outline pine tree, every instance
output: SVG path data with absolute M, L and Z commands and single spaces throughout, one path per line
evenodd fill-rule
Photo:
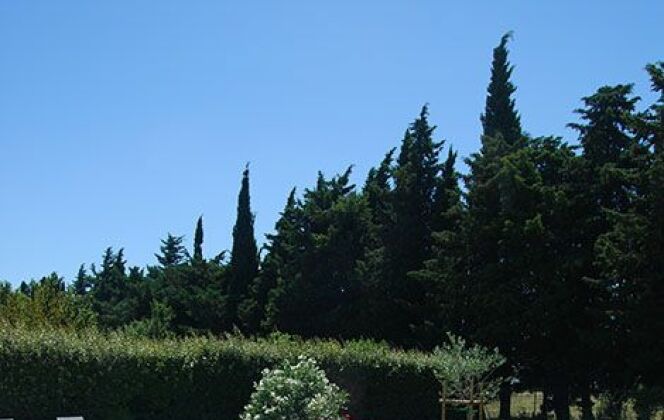
M 194 239 L 194 243 L 193 260 L 198 262 L 203 261 L 203 252 L 202 247 L 204 239 L 203 226 L 203 220 L 201 215 L 198 219 L 195 232 Z
M 249 297 L 249 289 L 257 275 L 259 266 L 258 253 L 254 232 L 254 216 L 251 211 L 250 202 L 249 179 L 249 171 L 248 167 L 244 170 L 241 187 L 238 198 L 237 217 L 233 232 L 233 241 L 230 264 L 230 281 L 228 287 L 229 308 L 232 321 L 239 325 L 238 307 L 243 300 Z

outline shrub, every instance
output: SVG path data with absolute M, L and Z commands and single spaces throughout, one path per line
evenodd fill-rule
M 314 359 L 300 356 L 296 364 L 286 361 L 276 368 L 264 370 L 262 379 L 256 385 L 249 404 L 245 408 L 240 420 L 338 420 L 348 398 L 347 394 L 328 380 L 324 371 L 320 369 Z
M 96 419 L 237 419 L 250 399 L 254 383 L 259 380 L 262 371 L 302 355 L 315 358 L 331 380 L 350 393 L 349 410 L 354 419 L 365 420 L 400 418 L 434 419 L 438 417 L 437 388 L 428 356 L 417 352 L 389 350 L 388 346 L 367 341 L 340 342 L 324 340 L 303 341 L 286 336 L 275 336 L 264 339 L 249 339 L 233 336 L 222 339 L 207 337 L 154 340 L 117 333 L 105 335 L 94 331 L 77 333 L 62 331 L 0 327 L 0 416 L 27 419 L 54 418 L 58 415 L 77 414 Z
M 7 326 L 19 327 L 28 329 L 43 328 L 54 328 L 74 330 L 96 328 L 97 322 L 96 315 L 87 299 L 82 296 L 78 296 L 64 290 L 63 280 L 54 273 L 31 285 L 29 294 L 18 292 L 12 293 L 8 284 L 0 283 L 0 324 Z
M 448 388 L 448 393 L 467 400 L 477 397 L 479 392 L 478 385 L 482 385 L 482 392 L 485 400 L 491 400 L 496 396 L 499 386 L 503 379 L 495 375 L 495 371 L 505 363 L 505 358 L 499 354 L 497 349 L 490 350 L 476 344 L 472 346 L 468 345 L 464 339 L 448 333 L 448 343 L 434 349 L 432 357 L 434 375 L 440 383 Z
M 449 398 L 471 401 L 488 401 L 494 398 L 498 391 L 502 378 L 494 374 L 496 370 L 505 363 L 505 358 L 499 354 L 497 349 L 490 350 L 476 344 L 472 346 L 468 345 L 464 339 L 448 333 L 448 342 L 441 346 L 435 348 L 431 357 L 433 371 L 436 378 L 440 383 L 443 389 L 441 403 L 445 406 Z M 473 406 L 469 404 L 466 408 L 468 418 L 472 418 Z

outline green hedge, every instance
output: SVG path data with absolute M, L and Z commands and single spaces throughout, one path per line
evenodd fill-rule
M 390 350 L 387 346 L 369 342 L 301 341 L 283 337 L 255 340 L 233 337 L 221 340 L 213 338 L 192 338 L 156 341 L 113 334 L 34 331 L 0 328 L 0 417 L 10 416 L 19 419 L 54 419 L 56 415 L 82 414 L 88 419 L 236 419 L 249 398 L 254 382 L 258 380 L 262 369 L 285 359 L 294 359 L 301 354 L 313 357 L 320 362 L 331 379 L 351 394 L 350 413 L 357 419 L 438 419 L 438 386 L 429 369 L 429 359 L 421 353 Z

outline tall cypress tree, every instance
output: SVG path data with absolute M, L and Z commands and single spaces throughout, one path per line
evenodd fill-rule
M 522 136 L 520 118 L 515 109 L 515 102 L 512 96 L 516 90 L 510 79 L 514 68 L 508 60 L 508 53 L 507 44 L 512 36 L 511 31 L 502 37 L 498 46 L 494 48 L 490 83 L 487 90 L 487 94 L 485 111 L 481 116 L 484 136 L 494 138 L 501 136 L 508 145 L 512 146 L 522 143 Z
M 248 166 L 244 171 L 238 199 L 236 224 L 233 229 L 233 241 L 230 265 L 230 280 L 228 286 L 229 313 L 233 322 L 240 324 L 237 312 L 238 306 L 248 295 L 249 288 L 258 274 L 259 263 L 257 246 L 254 234 L 254 216 L 251 211 L 250 201 L 249 171 Z
M 402 345 L 418 345 L 416 337 L 411 334 L 414 326 L 419 323 L 419 310 L 424 300 L 424 291 L 421 284 L 406 275 L 410 272 L 423 268 L 424 262 L 431 257 L 432 237 L 435 207 L 434 202 L 442 167 L 438 157 L 444 142 L 433 141 L 433 133 L 436 127 L 429 124 L 428 117 L 428 106 L 424 105 L 419 115 L 406 131 L 392 172 L 394 185 L 390 195 L 389 217 L 385 217 L 387 224 L 384 242 L 384 271 L 381 275 L 379 290 L 384 290 L 385 296 L 382 311 L 387 313 L 376 315 L 382 322 L 375 327 L 389 340 Z
M 466 162 L 471 171 L 465 178 L 467 193 L 468 216 L 466 233 L 469 246 L 467 257 L 469 266 L 476 274 L 468 279 L 474 283 L 484 282 L 502 284 L 501 288 L 493 287 L 492 291 L 509 290 L 508 284 L 514 280 L 507 267 L 510 258 L 501 254 L 500 246 L 504 220 L 500 217 L 502 205 L 506 200 L 510 202 L 516 197 L 504 197 L 509 191 L 501 191 L 496 187 L 497 177 L 503 166 L 501 158 L 525 146 L 526 142 L 521 130 L 520 118 L 515 108 L 515 102 L 512 96 L 516 89 L 511 80 L 513 68 L 508 59 L 507 44 L 511 37 L 511 32 L 502 37 L 498 46 L 494 48 L 490 82 L 488 87 L 485 109 L 481 117 L 483 127 L 482 146 L 479 152 L 472 155 Z M 503 384 L 500 394 L 500 419 L 510 419 L 510 410 L 511 392 L 507 384 Z M 487 344 L 496 345 L 499 337 L 477 337 Z M 497 302 L 501 300 L 501 296 L 494 296 Z M 509 318 L 502 322 L 512 322 Z
M 202 247 L 204 239 L 203 224 L 203 220 L 201 215 L 197 221 L 197 223 L 194 238 L 194 243 L 193 260 L 199 262 L 203 260 L 203 252 Z
M 569 390 L 573 381 L 581 384 L 584 418 L 591 418 L 590 387 L 591 383 L 601 383 L 610 391 L 614 392 L 609 408 L 617 415 L 621 402 L 619 396 L 624 396 L 624 366 L 614 368 L 622 347 L 617 335 L 606 332 L 619 330 L 610 322 L 603 328 L 599 323 L 597 314 L 602 293 L 590 279 L 598 279 L 601 274 L 596 255 L 598 238 L 611 230 L 614 223 L 611 213 L 627 211 L 631 207 L 636 189 L 630 187 L 629 179 L 636 166 L 630 152 L 636 145 L 631 126 L 636 98 L 631 98 L 631 85 L 602 86 L 593 95 L 583 98 L 584 107 L 575 111 L 581 116 L 581 123 L 569 125 L 579 132 L 579 142 L 582 146 L 581 163 L 569 185 L 574 198 L 576 211 L 570 218 L 570 230 L 569 249 L 576 250 L 567 261 L 574 261 L 566 277 L 566 287 L 569 292 L 569 302 L 564 305 L 570 310 L 561 312 L 561 319 L 549 322 L 547 328 L 551 328 L 550 335 L 570 344 L 557 352 L 558 360 L 564 365 L 552 379 L 553 402 L 557 417 L 569 419 Z M 601 348 L 601 352 L 591 350 L 592 346 Z M 554 324 L 559 326 L 558 330 L 553 329 Z
M 287 202 L 275 225 L 275 232 L 266 235 L 267 242 L 264 248 L 266 253 L 259 275 L 254 282 L 251 289 L 251 296 L 242 303 L 239 315 L 247 332 L 252 333 L 271 330 L 277 327 L 277 323 L 279 304 L 282 297 L 288 298 L 286 279 L 290 279 L 289 270 L 293 268 L 293 262 L 297 257 L 298 243 L 297 239 L 299 235 L 298 228 L 299 203 L 295 196 L 296 189 L 293 188 L 288 197 Z
M 454 289 L 450 287 L 449 274 L 459 268 L 455 260 L 459 252 L 453 244 L 452 237 L 457 234 L 464 211 L 459 184 L 460 176 L 456 170 L 455 165 L 457 154 L 450 147 L 447 157 L 442 166 L 442 172 L 439 177 L 433 199 L 432 210 L 432 252 L 431 259 L 425 262 L 423 269 L 409 274 L 410 279 L 422 285 L 425 297 L 419 307 L 418 320 L 414 331 L 419 344 L 427 348 L 431 348 L 440 344 L 441 336 L 441 331 L 456 331 L 455 327 L 451 321 L 450 305 L 445 304 L 454 293 Z
M 664 284 L 661 273 L 664 269 L 662 251 L 664 243 L 664 162 L 661 145 L 664 138 L 664 64 L 648 65 L 654 92 L 661 94 L 659 100 L 644 113 L 633 115 L 636 98 L 631 98 L 631 87 L 624 85 L 603 88 L 585 101 L 587 105 L 582 114 L 585 124 L 579 126 L 584 142 L 584 155 L 589 167 L 590 188 L 587 194 L 590 203 L 595 204 L 586 221 L 592 234 L 601 234 L 594 246 L 596 260 L 587 259 L 588 269 L 597 278 L 601 293 L 597 300 L 606 312 L 604 330 L 610 332 L 603 354 L 603 385 L 622 403 L 628 391 L 663 386 L 664 360 L 660 350 L 664 344 L 661 332 L 664 327 Z M 637 391 L 634 405 L 642 418 L 648 418 L 653 407 L 648 405 L 653 401 L 641 400 Z M 616 414 L 621 409 L 620 404 L 613 404 Z

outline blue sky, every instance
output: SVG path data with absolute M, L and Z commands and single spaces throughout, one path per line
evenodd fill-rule
M 481 113 L 489 74 L 492 49 L 507 30 L 516 32 L 510 47 L 518 89 L 516 97 L 524 128 L 533 135 L 558 134 L 573 142 L 576 135 L 565 128 L 581 98 L 602 85 L 634 81 L 637 93 L 649 98 L 644 64 L 664 58 L 664 1 L 453 2 L 433 1 L 139 1 L 5 1 L 0 2 L 0 278 L 15 283 L 56 271 L 70 280 L 81 263 L 98 262 L 105 246 L 124 247 L 130 264 L 152 264 L 161 239 L 169 232 L 192 238 L 196 217 L 205 215 L 205 252 L 209 257 L 229 247 L 241 172 L 246 162 L 251 162 L 252 201 L 259 241 L 271 230 L 291 188 L 312 186 L 318 169 L 331 176 L 354 163 L 356 183 L 395 145 L 424 102 L 428 101 L 437 132 L 465 156 L 478 149 Z

